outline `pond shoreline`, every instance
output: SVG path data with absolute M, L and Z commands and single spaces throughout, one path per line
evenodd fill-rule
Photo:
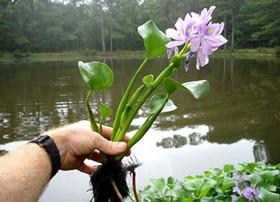
M 108 52 L 104 53 L 100 52 L 85 53 L 81 52 L 65 52 L 43 53 L 21 53 L 16 55 L 12 53 L 2 53 L 0 56 L 0 62 L 4 62 L 27 61 L 33 62 L 56 61 L 78 60 L 82 58 L 97 59 L 105 59 L 128 58 L 144 58 L 146 53 L 145 51 L 116 51 L 112 52 Z M 280 57 L 279 48 L 260 48 L 258 49 L 247 49 L 225 50 L 220 50 L 210 56 L 225 56 L 248 57 Z

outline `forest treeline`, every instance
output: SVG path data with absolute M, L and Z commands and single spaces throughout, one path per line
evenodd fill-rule
M 224 49 L 269 47 L 275 47 L 280 45 L 279 33 L 280 33 L 280 0 L 162 0 L 55 0 L 0 0 L 0 52 L 12 52 L 16 50 L 24 52 L 50 52 L 73 51 L 82 51 L 91 50 L 105 52 L 119 50 L 143 50 L 143 45 L 141 37 L 137 33 L 137 27 L 151 18 L 164 33 L 167 28 L 173 27 L 178 17 L 184 18 L 185 14 L 189 12 L 200 12 L 202 8 L 214 5 L 217 7 L 213 15 L 213 22 L 225 22 L 225 27 L 223 35 L 230 41 L 225 45 Z

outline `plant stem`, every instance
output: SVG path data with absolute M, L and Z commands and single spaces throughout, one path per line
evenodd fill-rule
M 111 182 L 112 186 L 118 197 L 121 202 L 124 202 L 124 200 L 116 184 L 114 180 L 112 178 Z
M 94 90 L 90 89 L 86 97 L 86 103 L 89 119 L 91 124 L 92 130 L 98 132 L 98 128 L 95 120 L 94 115 L 91 108 L 89 103 L 89 99 L 93 91 Z
M 136 183 L 136 173 L 133 169 L 132 174 L 132 186 L 134 195 L 136 202 L 140 202 L 137 192 Z
M 102 127 L 102 120 L 101 121 L 100 128 L 98 128 L 98 127 L 95 120 L 94 115 L 91 108 L 89 103 L 89 99 L 93 91 L 94 90 L 90 90 L 87 95 L 86 100 L 86 104 L 89 118 L 91 125 L 92 130 L 98 132 L 102 135 L 103 135 L 102 132 L 103 134 Z M 104 163 L 108 160 L 106 155 L 105 154 L 101 152 L 100 154 L 102 159 Z M 102 119 L 102 117 L 100 118 Z
M 166 67 L 164 71 L 158 76 L 150 88 L 148 88 L 144 95 L 142 97 L 137 104 L 131 111 L 129 116 L 126 121 L 126 122 L 123 127 L 116 136 L 114 141 L 118 141 L 122 140 L 130 125 L 139 110 L 148 98 L 157 87 L 163 82 L 164 78 L 168 77 L 173 71 L 173 63 L 172 63 L 167 67 Z
M 167 94 L 164 101 L 161 106 L 157 111 L 158 112 L 153 113 L 149 116 L 141 127 L 128 142 L 127 145 L 127 150 L 123 153 L 120 154 L 115 157 L 115 160 L 121 160 L 124 156 L 131 148 L 134 145 L 141 139 L 150 128 L 153 123 L 158 116 L 161 112 L 168 100 L 170 96 L 171 95 Z
M 146 57 L 142 63 L 137 70 L 130 82 L 128 88 L 127 88 L 125 93 L 118 107 L 115 118 L 113 126 L 113 130 L 111 138 L 111 140 L 116 141 L 115 139 L 118 131 L 119 129 L 121 119 L 121 115 L 123 111 L 124 110 L 133 87 L 139 74 L 144 67 L 148 61 L 149 59 Z

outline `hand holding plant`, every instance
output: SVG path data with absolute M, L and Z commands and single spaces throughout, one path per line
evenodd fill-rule
M 132 167 L 122 166 L 121 161 L 124 156 L 147 132 L 160 113 L 175 110 L 176 107 L 170 98 L 175 91 L 180 90 L 190 93 L 195 99 L 200 99 L 207 95 L 209 88 L 209 83 L 205 80 L 187 82 L 182 84 L 175 80 L 169 77 L 170 75 L 184 64 L 187 71 L 190 59 L 197 53 L 197 68 L 205 66 L 209 61 L 208 56 L 216 50 L 227 41 L 221 34 L 224 24 L 214 24 L 210 23 L 212 11 L 216 8 L 213 6 L 208 10 L 204 8 L 200 15 L 195 13 L 187 14 L 184 20 L 179 18 L 175 25 L 176 29 L 167 29 L 165 34 L 158 29 L 154 22 L 149 21 L 138 27 L 138 33 L 143 39 L 147 53 L 146 57 L 133 76 L 126 90 L 115 114 L 111 141 L 121 141 L 129 129 L 132 122 L 139 110 L 145 102 L 149 101 L 151 110 L 149 115 L 146 120 L 132 137 L 128 143 L 127 151 L 117 156 L 112 156 L 102 155 L 103 159 L 103 164 L 92 176 L 92 182 L 95 201 L 119 201 L 128 195 L 128 188 L 125 180 L 126 172 Z M 102 136 L 102 126 L 104 117 L 111 115 L 113 111 L 107 106 L 103 104 L 99 104 L 99 111 L 100 115 L 99 122 L 100 127 L 98 127 L 95 117 L 90 106 L 89 100 L 92 93 L 97 90 L 103 90 L 111 86 L 113 82 L 113 74 L 110 68 L 106 64 L 96 61 L 88 63 L 79 62 L 78 65 L 83 79 L 89 88 L 89 92 L 86 98 L 86 104 L 91 125 L 93 130 L 99 132 Z M 159 57 L 167 55 L 170 60 L 170 64 L 156 77 L 151 74 L 142 78 L 143 84 L 137 88 L 134 92 L 136 80 L 139 79 L 139 73 L 146 67 L 149 60 L 156 57 Z M 153 95 L 153 93 L 162 84 L 166 92 Z M 184 45 L 180 52 L 178 46 Z M 175 41 L 170 41 L 171 37 Z

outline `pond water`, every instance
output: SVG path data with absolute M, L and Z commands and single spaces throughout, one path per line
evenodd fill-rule
M 210 93 L 202 100 L 195 100 L 190 95 L 180 92 L 174 93 L 173 100 L 179 109 L 172 112 L 163 114 L 159 117 L 143 139 L 133 148 L 132 159 L 136 159 L 143 164 L 137 170 L 137 183 L 140 188 L 148 184 L 150 178 L 165 177 L 171 176 L 180 179 L 188 175 L 201 174 L 204 170 L 214 167 L 221 167 L 225 164 L 236 164 L 246 162 L 264 161 L 271 164 L 276 164 L 280 162 L 279 148 L 280 140 L 280 58 L 256 58 L 212 57 L 208 66 L 198 71 L 194 67 L 194 59 L 188 72 L 181 68 L 171 76 L 182 82 L 203 79 L 207 79 L 210 84 Z M 11 150 L 26 142 L 51 127 L 87 118 L 84 100 L 87 93 L 87 89 L 80 77 L 76 61 L 66 61 L 44 62 L 28 62 L 0 63 L 0 153 Z M 90 201 L 91 193 L 86 191 L 89 189 L 89 177 L 77 171 L 59 171 L 58 175 L 51 181 L 41 198 L 40 202 L 55 201 Z M 142 61 L 141 59 L 106 59 L 106 63 L 110 65 L 115 75 L 113 86 L 105 91 L 95 93 L 92 98 L 92 104 L 94 108 L 101 101 L 115 109 L 123 94 L 131 76 Z M 149 62 L 149 67 L 144 70 L 143 76 L 151 72 L 157 75 L 168 62 L 163 59 L 156 59 Z M 133 135 L 139 125 L 144 121 L 149 109 L 145 106 L 140 111 L 128 135 Z M 107 118 L 106 125 L 112 125 L 112 118 Z M 91 60 L 84 58 L 84 63 Z

